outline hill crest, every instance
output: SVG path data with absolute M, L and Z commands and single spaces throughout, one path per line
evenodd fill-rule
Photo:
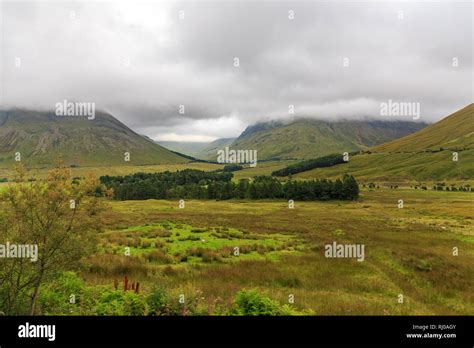
M 138 134 L 110 114 L 103 112 L 96 112 L 95 118 L 90 120 L 85 117 L 74 116 L 70 117 L 63 116 L 59 117 L 53 112 L 48 112 L 20 109 L 0 110 L 0 165 L 13 165 L 15 153 L 19 152 L 23 163 L 29 166 L 52 166 L 60 159 L 67 165 L 83 166 L 130 165 L 184 163 L 188 160 L 168 150 Z M 126 161 L 125 153 L 129 153 L 129 161 Z

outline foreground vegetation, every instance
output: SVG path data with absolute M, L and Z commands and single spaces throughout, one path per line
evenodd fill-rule
M 246 290 L 240 290 L 235 296 L 230 307 L 222 307 L 222 302 L 217 300 L 212 303 L 208 303 L 199 291 L 185 294 L 171 293 L 165 287 L 155 286 L 146 293 L 141 293 L 135 282 L 130 286 L 126 277 L 121 284 L 116 283 L 115 288 L 104 286 L 89 287 L 74 272 L 66 272 L 60 276 L 56 282 L 50 284 L 43 292 L 40 299 L 41 307 L 44 315 L 104 315 L 165 316 L 190 315 L 243 315 L 247 316 L 268 315 L 305 315 L 312 314 L 311 310 L 299 311 L 287 304 L 283 304 L 254 289 Z M 71 295 L 75 296 L 71 302 Z
M 158 200 L 136 201 L 115 201 L 105 217 L 106 230 L 102 235 L 101 251 L 84 262 L 84 268 L 81 274 L 88 284 L 111 287 L 117 279 L 121 281 L 125 274 L 134 282 L 140 282 L 140 291 L 147 292 L 156 285 L 164 286 L 176 299 L 181 294 L 200 293 L 211 307 L 215 301 L 227 309 L 232 308 L 235 295 L 242 289 L 255 289 L 282 303 L 289 304 L 289 296 L 293 295 L 295 300 L 291 306 L 300 311 L 310 308 L 316 314 L 377 314 L 381 315 L 414 314 L 468 314 L 474 312 L 472 288 L 474 276 L 474 214 L 472 210 L 473 196 L 462 192 L 450 192 L 378 189 L 362 191 L 358 202 L 331 201 L 327 202 L 295 202 L 295 209 L 289 209 L 284 201 L 187 201 L 185 209 L 179 209 L 177 201 Z M 324 246 L 334 241 L 341 243 L 364 243 L 366 248 L 366 258 L 363 263 L 352 259 L 329 259 L 324 256 Z M 238 256 L 218 254 L 227 246 L 232 253 L 234 246 L 251 245 Z M 162 251 L 169 257 L 150 259 L 149 252 Z M 171 236 L 150 236 L 163 228 L 171 232 Z M 217 237 L 208 240 L 216 230 L 222 237 L 228 234 L 230 239 Z M 201 236 L 203 232 L 208 235 L 197 240 L 190 240 L 188 236 Z M 131 246 L 131 256 L 124 256 L 125 246 Z M 195 248 L 202 248 L 201 256 L 193 255 Z M 405 204 L 403 209 L 396 207 L 400 198 Z M 459 248 L 459 256 L 453 256 L 453 247 Z M 400 294 L 404 296 L 403 303 L 397 302 Z M 259 252 L 258 245 L 266 245 Z
M 235 199 L 223 201 L 187 199 L 185 206 L 180 208 L 178 200 L 112 200 L 99 196 L 98 183 L 90 180 L 88 186 L 78 186 L 58 173 L 48 180 L 21 184 L 7 183 L 3 190 L 2 214 L 6 214 L 2 223 L 2 237 L 14 231 L 13 209 L 6 197 L 19 197 L 23 206 L 38 212 L 30 220 L 38 234 L 61 236 L 62 224 L 52 223 L 48 229 L 41 229 L 39 222 L 52 217 L 55 209 L 47 209 L 48 204 L 58 203 L 59 210 L 69 217 L 71 193 L 82 192 L 84 205 L 78 200 L 78 218 L 89 223 L 77 225 L 74 242 L 65 243 L 79 249 L 64 249 L 59 262 L 48 269 L 36 292 L 34 285 L 35 265 L 29 261 L 7 268 L 2 263 L 16 260 L 2 260 L 1 311 L 7 314 L 88 315 L 283 315 L 287 314 L 346 315 L 399 315 L 436 315 L 472 314 L 474 310 L 474 247 L 474 195 L 466 192 L 363 187 L 358 200 L 306 201 L 295 200 L 294 208 L 290 210 L 287 201 Z M 350 258 L 325 258 L 325 246 L 335 242 L 366 245 L 364 263 Z M 13 306 L 5 306 L 6 300 L 16 299 L 8 276 L 22 274 L 22 284 L 26 284 Z M 52 238 L 46 246 L 56 245 L 61 239 Z M 30 187 L 37 187 L 38 191 L 29 192 Z M 34 307 L 31 301 L 37 293 Z M 399 209 L 400 199 L 405 204 Z
M 97 180 L 92 178 L 78 182 L 72 181 L 68 169 L 57 169 L 50 171 L 46 180 L 28 182 L 26 173 L 21 166 L 17 170 L 16 184 L 10 185 L 0 193 L 0 234 L 1 238 L 0 271 L 0 309 L 7 314 L 36 314 L 37 305 L 42 286 L 49 281 L 53 281 L 60 272 L 77 267 L 81 259 L 91 253 L 95 247 L 95 238 L 99 229 L 100 215 L 106 208 L 103 201 L 98 199 L 98 190 L 104 198 L 110 194 Z

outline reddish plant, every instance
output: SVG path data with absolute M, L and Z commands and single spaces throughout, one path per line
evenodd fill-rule
M 125 275 L 124 280 L 124 291 L 127 291 L 128 289 L 128 279 L 127 275 Z

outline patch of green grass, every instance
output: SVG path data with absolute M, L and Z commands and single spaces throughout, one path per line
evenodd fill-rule
M 117 230 L 109 230 L 103 233 L 101 247 L 101 252 L 116 253 L 125 252 L 125 247 L 130 247 L 130 256 L 144 256 L 153 251 L 160 250 L 172 258 L 174 257 L 176 263 L 182 262 L 186 255 L 185 262 L 189 263 L 218 261 L 223 262 L 233 262 L 247 259 L 252 260 L 263 259 L 278 260 L 278 255 L 282 252 L 295 252 L 305 247 L 291 235 L 278 233 L 264 235 L 245 233 L 235 228 L 212 227 L 208 228 L 196 228 L 190 225 L 167 221 L 160 223 L 139 225 Z

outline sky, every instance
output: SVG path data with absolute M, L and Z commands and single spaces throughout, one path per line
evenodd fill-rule
M 256 2 L 208 1 L 165 2 L 161 1 L 4 1 L 0 3 L 1 53 L 0 100 L 2 108 L 18 107 L 51 111 L 62 100 L 95 103 L 97 109 L 109 112 L 137 132 L 157 140 L 178 141 L 211 141 L 218 138 L 238 136 L 248 125 L 275 119 L 282 120 L 304 117 L 334 120 L 368 118 L 413 120 L 406 116 L 381 115 L 381 103 L 392 102 L 419 103 L 422 122 L 434 122 L 473 102 L 473 6 L 470 1 L 462 2 L 290 2 L 265 0 Z

